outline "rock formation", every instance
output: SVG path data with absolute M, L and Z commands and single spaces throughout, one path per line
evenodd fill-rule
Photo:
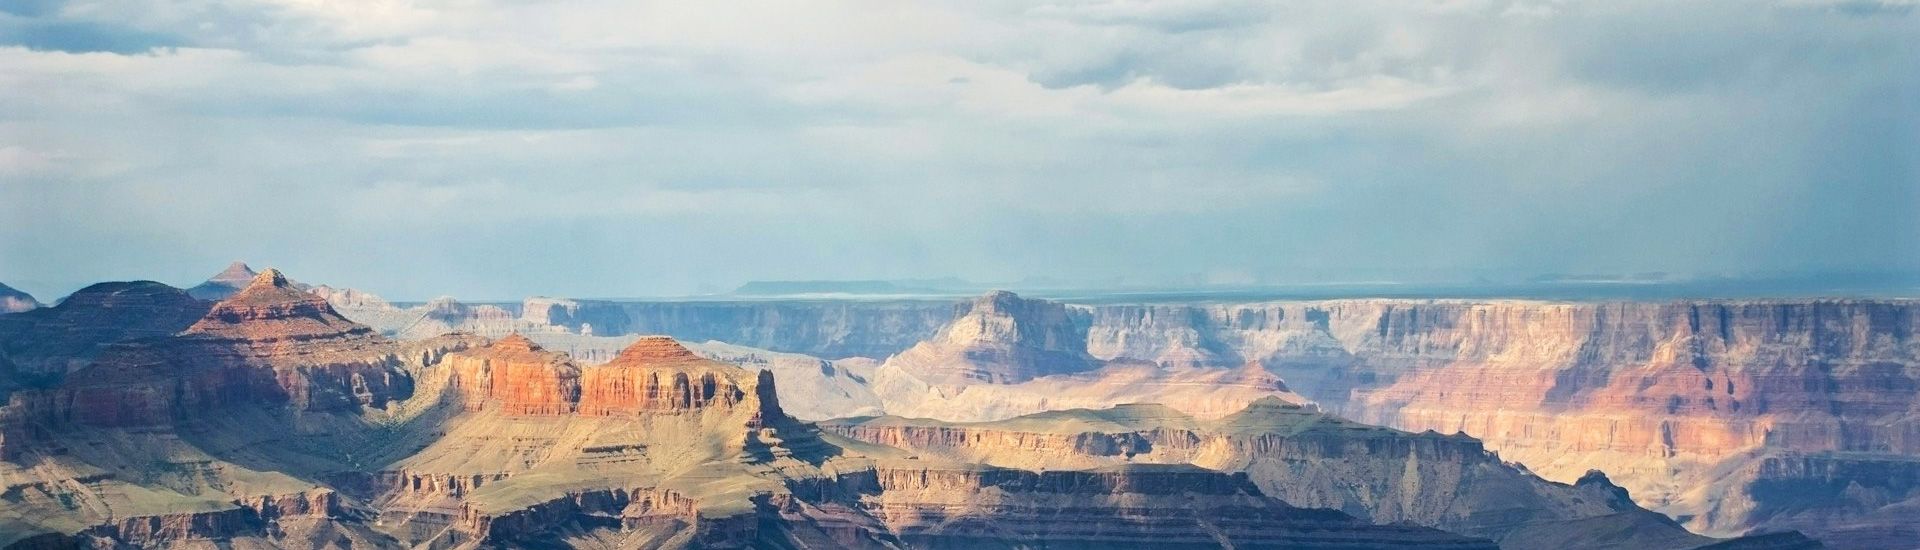
M 1379 523 L 1412 523 L 1509 542 L 1504 547 L 1545 548 L 1694 548 L 1714 541 L 1689 533 L 1666 517 L 1636 507 L 1625 492 L 1594 471 L 1573 486 L 1545 481 L 1502 461 L 1470 437 L 1417 434 L 1356 423 L 1271 398 L 1251 404 L 1246 410 L 1215 421 L 1201 420 L 1160 405 L 1131 405 L 1111 409 L 1058 411 L 987 423 L 952 423 L 895 417 L 859 418 L 824 422 L 823 429 L 854 439 L 910 450 L 924 457 L 1051 471 L 1138 465 L 1197 465 L 1209 471 L 1241 472 L 1263 493 L 1296 505 L 1337 509 Z M 1527 544 L 1589 525 L 1606 526 L 1545 545 Z
M 0 284 L 0 314 L 21 312 L 41 307 L 40 303 L 27 293 L 17 290 L 4 284 Z
M 75 292 L 55 306 L 0 317 L 0 349 L 5 351 L 27 382 L 52 383 L 71 371 L 84 366 L 110 344 L 133 339 L 169 335 L 185 329 L 206 314 L 210 304 L 191 297 L 179 289 L 151 281 L 96 283 Z
M 1085 372 L 1098 367 L 1099 363 L 1087 352 L 1084 324 L 1063 304 L 1041 300 L 1027 300 L 1009 292 L 997 291 L 978 297 L 964 313 L 943 327 L 933 337 L 889 359 L 887 363 L 931 384 L 948 385 L 981 382 L 996 384 L 1013 384 L 1044 376 Z
M 1339 511 L 1298 507 L 1264 491 L 1249 476 L 1181 465 L 1102 465 L 1077 471 L 1035 471 L 914 457 L 912 452 L 829 435 L 784 413 L 773 375 L 702 358 L 667 337 L 638 338 L 606 364 L 581 367 L 523 337 L 506 337 L 482 347 L 469 334 L 398 343 L 339 316 L 325 298 L 299 289 L 268 269 L 178 333 L 103 345 L 91 363 L 52 387 L 18 391 L 0 414 L 0 476 L 9 486 L 0 504 L 0 544 L 115 547 L 753 547 L 860 548 L 1009 546 L 1013 547 L 1494 548 L 1488 541 L 1416 526 L 1371 524 Z
M 700 357 L 668 337 L 646 337 L 637 340 L 611 362 L 587 369 L 581 377 L 580 413 L 589 416 L 631 415 L 649 412 L 675 412 L 711 407 L 735 407 L 752 399 L 778 413 L 777 400 L 773 397 L 770 374 L 765 371 L 755 374 L 740 368 Z
M 581 396 L 580 369 L 571 363 L 567 356 L 546 351 L 524 337 L 516 334 L 496 341 L 486 347 L 450 354 L 444 363 L 452 375 L 452 385 L 470 411 L 496 407 L 508 414 L 547 415 L 566 414 L 575 411 Z
M 1297 390 L 1337 412 L 1359 419 L 1414 430 L 1463 431 L 1551 479 L 1572 481 L 1590 468 L 1603 468 L 1644 504 L 1689 520 L 1689 526 L 1724 535 L 1771 527 L 1743 495 L 1766 485 L 1767 470 L 1750 464 L 1776 454 L 1873 453 L 1885 458 L 1920 456 L 1915 379 L 1920 379 L 1920 341 L 1914 340 L 1920 309 L 1911 301 L 1804 301 L 1635 303 L 1573 303 L 1370 300 L 1206 306 L 1153 305 L 1092 307 L 1091 350 L 1102 357 L 1151 357 L 1173 347 L 1204 347 L 1227 361 L 1258 360 L 1276 370 Z M 1872 487 L 1889 481 L 1869 476 L 1852 480 Z
M 221 271 L 200 284 L 190 288 L 186 292 L 193 297 L 203 300 L 215 301 L 224 299 L 245 287 L 257 276 L 256 272 L 243 262 L 235 261 Z

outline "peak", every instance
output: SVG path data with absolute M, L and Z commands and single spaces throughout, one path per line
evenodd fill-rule
M 251 279 L 249 287 L 265 285 L 278 288 L 291 288 L 291 282 L 277 269 L 269 268 L 254 275 Z M 236 263 L 236 265 L 245 270 L 246 265 Z
M 651 363 L 697 359 L 699 357 L 670 337 L 664 336 L 647 336 L 637 340 L 621 351 L 613 362 L 618 363 Z
M 519 333 L 515 332 L 508 335 L 493 342 L 489 347 L 498 350 L 525 351 L 539 351 L 543 349 L 540 346 Z
M 245 263 L 240 261 L 234 261 L 221 271 L 209 279 L 212 281 L 225 281 L 234 282 L 245 281 L 253 279 L 257 274 L 252 268 Z

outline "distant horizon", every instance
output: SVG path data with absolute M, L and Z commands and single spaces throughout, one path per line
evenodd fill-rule
M 1102 284 L 1096 281 L 974 281 L 956 277 L 925 279 L 849 279 L 749 280 L 721 292 L 678 294 L 573 295 L 535 292 L 512 296 L 466 296 L 447 294 L 390 296 L 380 290 L 343 282 L 311 280 L 287 269 L 280 270 L 299 283 L 368 292 L 396 304 L 420 304 L 447 297 L 466 303 L 516 303 L 532 297 L 612 301 L 661 301 L 893 300 L 959 299 L 994 290 L 1008 290 L 1025 296 L 1088 303 L 1131 300 L 1188 301 L 1380 298 L 1403 299 L 1527 299 L 1572 301 L 1706 299 L 1790 299 L 1851 298 L 1920 299 L 1920 272 L 1868 272 L 1786 273 L 1684 277 L 1665 274 L 1545 274 L 1505 279 L 1410 281 L 1375 280 L 1310 282 L 1159 284 Z M 54 295 L 35 292 L 42 289 L 1 279 L 0 283 L 28 294 L 48 305 L 94 283 L 150 280 L 185 290 L 208 280 L 186 282 L 135 277 L 81 283 Z M 278 267 L 241 262 L 256 270 Z M 790 287 L 777 292 L 771 287 Z

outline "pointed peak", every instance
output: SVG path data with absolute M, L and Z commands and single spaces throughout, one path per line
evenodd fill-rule
M 210 278 L 210 280 L 219 281 L 245 281 L 253 279 L 257 274 L 252 268 L 242 261 L 234 261 L 220 272 Z
M 269 268 L 258 273 L 252 277 L 248 288 L 264 285 L 279 288 L 291 288 L 291 282 L 277 269 Z M 244 264 L 235 264 L 245 268 Z
M 638 339 L 620 352 L 612 363 L 653 363 L 675 361 L 693 360 L 700 358 L 671 337 L 663 336 L 646 336 Z

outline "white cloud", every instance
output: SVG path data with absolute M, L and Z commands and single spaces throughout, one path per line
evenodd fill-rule
M 129 247 L 182 250 L 181 260 L 227 259 L 269 236 L 338 231 L 340 241 L 389 239 L 388 250 L 456 248 L 449 237 L 493 221 L 525 228 L 497 236 L 528 247 L 589 235 L 652 232 L 691 246 L 766 242 L 760 252 L 816 271 L 815 276 L 883 276 L 832 272 L 839 265 L 931 276 L 1021 271 L 1021 275 L 1073 275 L 1125 266 L 1119 250 L 1147 240 L 1177 250 L 1147 274 L 1236 273 L 1311 263 L 1565 271 L 1619 265 L 1625 271 L 1911 264 L 1920 228 L 1888 206 L 1912 197 L 1913 49 L 1900 47 L 1920 30 L 1911 2 L 1783 2 L 1762 10 L 1740 2 L 1338 1 L 875 2 L 846 0 L 722 4 L 665 1 L 494 2 L 484 0 L 72 0 L 41 20 L 153 35 L 151 51 L 88 48 L 85 35 L 47 44 L 0 45 L 0 176 L 126 191 L 123 196 L 50 192 L 52 185 L 8 186 L 0 202 L 105 204 L 37 209 L 0 228 L 0 248 L 39 277 L 86 277 L 59 273 L 41 240 L 110 255 Z M 299 199 L 285 231 L 207 235 L 233 202 Z M 1881 210 L 1838 234 L 1826 204 L 1864 204 Z M 756 278 L 755 266 L 718 260 L 702 274 Z M 1696 219 L 1702 235 L 1673 240 L 1664 228 L 1671 218 Z M 76 215 L 103 209 L 131 226 L 102 230 Z M 156 206 L 186 196 L 222 202 Z M 890 271 L 889 257 L 922 259 Z

